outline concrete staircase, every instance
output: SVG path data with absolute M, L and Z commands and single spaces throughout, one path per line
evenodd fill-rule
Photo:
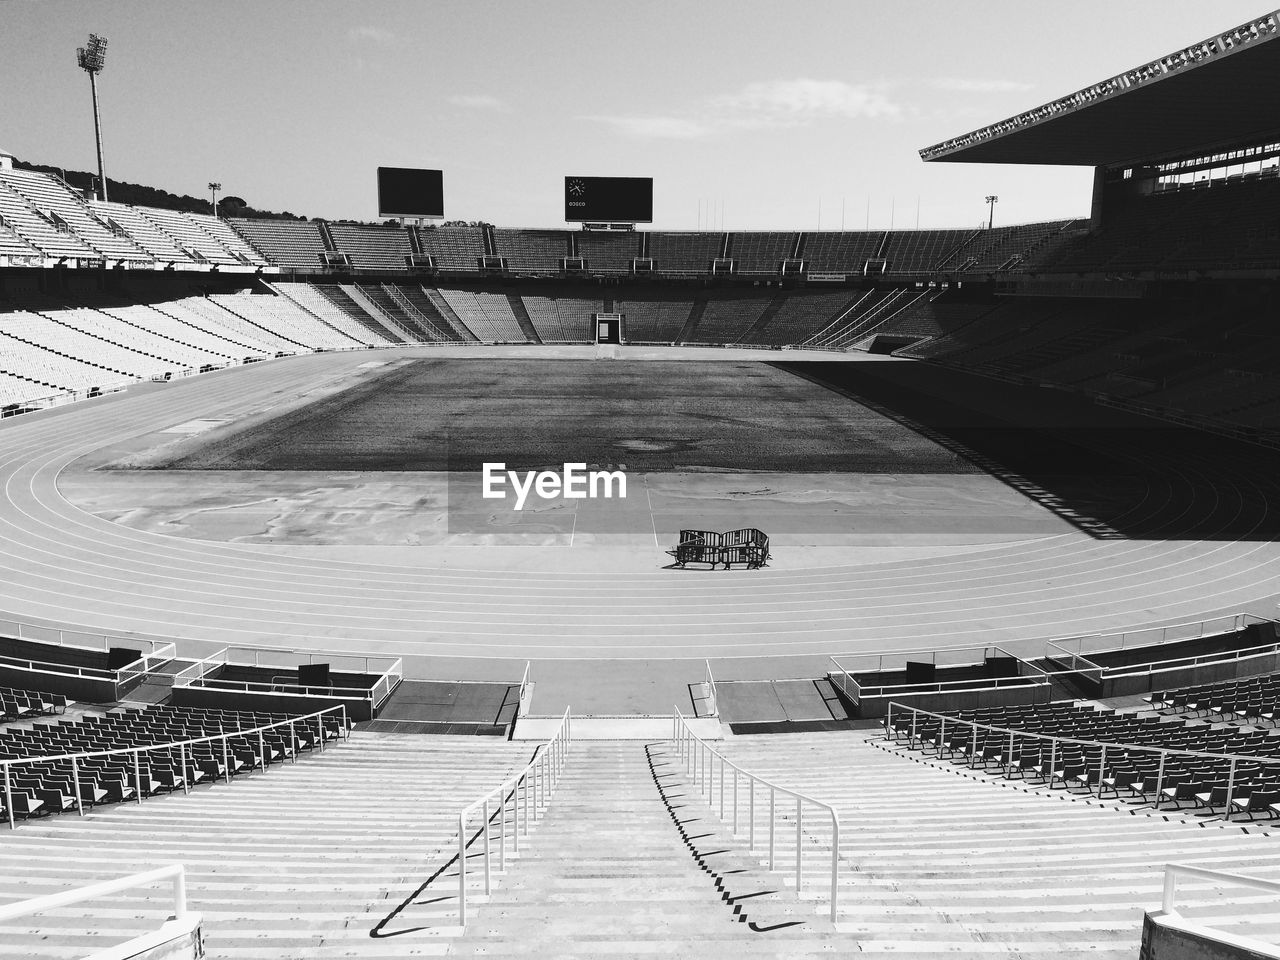
M 747 769 L 837 806 L 841 816 L 843 873 L 837 930 L 848 938 L 842 949 L 907 957 L 1012 955 L 1030 960 L 1087 956 L 1104 960 L 1132 960 L 1138 956 L 1143 910 L 1159 908 L 1165 862 L 1177 862 L 1280 880 L 1280 840 L 1261 822 L 1246 830 L 1205 818 L 1150 812 L 1057 791 L 1053 795 L 884 748 L 874 733 L 829 733 L 738 737 L 725 741 L 721 752 Z M 1204 883 L 1179 884 L 1179 912 L 1224 930 L 1276 942 L 1280 937 L 1280 904 L 1265 894 Z M 779 831 L 779 860 L 785 863 L 794 847 L 791 830 Z
M 779 875 L 771 874 L 737 842 L 689 788 L 666 743 L 580 742 L 575 742 L 554 800 L 518 861 L 509 859 L 505 875 L 497 878 L 490 899 L 470 913 L 465 935 L 451 942 L 449 956 L 465 957 L 553 956 L 558 958 L 655 957 L 808 957 L 842 952 L 840 939 L 810 901 L 798 901 Z
M 450 935 L 457 936 L 456 899 L 432 923 L 408 928 L 402 912 L 395 923 L 382 923 L 400 903 L 411 900 L 432 871 L 447 869 L 456 848 L 456 810 L 522 767 L 532 754 L 533 746 L 483 738 L 378 735 L 355 732 L 350 741 L 231 783 L 132 804 L 105 807 L 82 818 L 69 815 L 25 823 L 0 834 L 0 902 L 22 900 L 175 862 L 187 865 L 189 905 L 203 915 L 206 957 L 239 960 L 342 957 L 387 958 L 443 953 Z M 166 890 L 157 887 L 45 913 L 0 927 L 0 957 L 30 960 L 79 957 L 158 927 L 172 906 Z

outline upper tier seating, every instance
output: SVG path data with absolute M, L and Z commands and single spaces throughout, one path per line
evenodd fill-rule
M 958 263 L 969 243 L 982 234 L 978 231 L 968 230 L 914 230 L 910 231 L 891 231 L 882 256 L 887 262 L 885 273 L 890 274 L 920 274 L 953 267 Z
M 245 262 L 235 256 L 208 232 L 196 220 L 181 212 L 137 205 L 135 210 L 196 258 L 212 264 L 241 265 Z
M 18 235 L 22 240 L 38 250 L 46 257 L 55 258 L 101 259 L 101 255 L 72 232 L 69 226 L 58 226 L 36 210 L 23 195 L 14 190 L 4 182 L 0 180 L 0 223 Z
M 329 223 L 329 230 L 337 249 L 349 256 L 352 266 L 358 269 L 372 269 L 394 271 L 402 273 L 407 269 L 408 259 L 412 252 L 408 233 L 401 227 L 371 226 L 341 223 Z
M 150 262 L 153 258 L 127 236 L 114 232 L 95 217 L 82 198 L 73 192 L 64 184 L 47 174 L 22 170 L 0 170 L 0 181 L 24 197 L 34 208 L 47 216 L 53 214 L 65 222 L 78 238 L 105 257 L 129 261 Z
M 134 241 L 159 263 L 194 263 L 193 258 L 171 237 L 131 206 L 118 203 L 92 200 L 88 203 L 99 218 L 127 232 Z
M 14 256 L 19 257 L 32 257 L 41 255 L 39 251 L 15 232 L 14 230 L 0 222 L 0 257 Z
M 493 233 L 496 253 L 506 259 L 508 269 L 523 273 L 546 274 L 558 274 L 562 267 L 562 259 L 569 254 L 568 242 L 570 234 L 566 231 L 549 231 L 502 229 L 495 229 Z
M 593 274 L 631 274 L 633 259 L 639 256 L 640 244 L 643 235 L 635 232 L 582 231 L 576 234 L 578 255 L 584 259 L 587 272 Z
M 187 217 L 235 256 L 243 262 L 257 266 L 267 266 L 270 262 L 242 237 L 238 234 L 222 218 L 200 213 L 186 213 Z
M 792 256 L 798 237 L 797 233 L 763 233 L 753 232 L 732 234 L 731 248 L 737 274 L 756 274 L 776 276 L 781 273 L 781 261 Z
M 862 275 L 867 260 L 874 257 L 885 239 L 885 231 L 872 232 L 810 233 L 805 235 L 803 258 L 806 262 L 806 270 L 811 273 L 840 273 Z
M 706 274 L 711 272 L 713 260 L 720 256 L 724 240 L 724 234 L 716 232 L 701 232 L 679 233 L 654 232 L 649 235 L 650 246 L 649 251 L 656 271 L 663 274 Z
M 422 252 L 433 257 L 438 269 L 460 272 L 478 272 L 480 259 L 485 253 L 485 244 L 483 228 L 475 227 L 439 227 L 431 228 L 415 227 Z
M 281 267 L 312 271 L 318 270 L 323 264 L 325 247 L 318 224 L 309 221 L 264 219 L 229 218 L 228 223 L 271 263 Z

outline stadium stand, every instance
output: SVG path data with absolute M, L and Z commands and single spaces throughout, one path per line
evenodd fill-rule
M 311 284 L 298 282 L 275 282 L 267 285 L 272 289 L 321 321 L 367 346 L 388 346 L 392 341 L 386 332 L 377 332 L 364 323 L 358 322 L 346 311 L 341 309 Z
M 264 267 L 270 265 L 268 260 L 263 256 L 221 218 L 199 213 L 188 213 L 186 216 L 243 263 Z
M 0 171 L 0 181 L 23 198 L 46 219 L 60 221 L 82 241 L 106 258 L 127 261 L 150 262 L 153 258 L 126 235 L 112 231 L 95 217 L 82 198 L 71 191 L 66 185 L 46 174 L 30 171 L 11 169 Z
M 566 231 L 549 231 L 506 229 L 493 229 L 493 238 L 496 255 L 505 258 L 507 270 L 535 275 L 558 275 L 561 271 L 563 258 L 569 255 L 570 234 Z
M 633 260 L 641 255 L 642 234 L 630 232 L 583 231 L 576 235 L 578 255 L 584 259 L 586 272 L 590 274 L 624 275 L 632 273 Z
M 642 298 L 640 293 L 619 296 L 615 303 L 615 310 L 625 315 L 626 338 L 631 342 L 644 343 L 674 343 L 690 314 L 693 304 L 692 299 L 673 299 L 667 300 Z
M 438 292 L 453 313 L 479 341 L 493 343 L 526 343 L 528 340 L 515 317 L 507 296 L 466 290 L 440 288 Z
M 131 206 L 119 203 L 90 200 L 89 205 L 96 215 L 111 227 L 124 231 L 144 250 L 159 263 L 168 265 L 179 264 L 194 266 L 196 261 L 171 237 Z
M 823 273 L 863 275 L 866 262 L 875 256 L 886 239 L 885 231 L 875 232 L 825 233 L 817 232 L 804 234 L 804 256 L 808 273 Z
M 245 345 L 212 333 L 177 316 L 173 307 L 162 303 L 157 305 L 127 303 L 122 300 L 96 300 L 93 307 L 103 314 L 168 340 L 217 356 L 220 364 L 238 360 L 245 355 Z
M 0 257 L 8 258 L 12 257 L 25 259 L 40 256 L 40 251 L 23 239 L 7 225 L 0 223 Z
M 779 308 L 768 325 L 761 333 L 751 339 L 753 343 L 778 346 L 805 343 L 862 294 L 842 289 L 837 291 L 812 293 L 808 292 L 793 292 Z
M 885 273 L 889 275 L 916 275 L 954 266 L 968 245 L 982 235 L 979 231 L 965 230 L 924 230 L 920 231 L 891 231 L 888 235 L 888 241 L 880 255 L 886 262 Z
M 727 344 L 736 342 L 759 318 L 769 303 L 768 299 L 756 296 L 739 298 L 708 298 L 695 332 L 685 342 L 715 344 Z
M 1280 865 L 1280 852 L 1265 837 L 1220 828 L 1169 809 L 1158 816 L 1135 815 L 1110 803 L 1066 803 L 1018 783 L 1002 790 L 981 776 L 964 776 L 950 764 L 899 755 L 869 734 L 855 731 L 808 735 L 736 736 L 720 747 L 732 762 L 836 806 L 843 822 L 857 825 L 842 842 L 842 858 L 857 868 L 840 876 L 841 898 L 836 930 L 854 936 L 863 952 L 897 952 L 924 957 L 950 953 L 978 955 L 998 941 L 1000 950 L 1038 959 L 1077 954 L 1127 960 L 1139 950 L 1142 910 L 1160 902 L 1166 862 L 1214 862 L 1245 873 L 1274 876 Z M 1192 892 L 1180 908 L 1189 917 L 1224 917 L 1215 927 L 1255 936 L 1280 918 L 1250 890 L 1227 891 L 1206 885 Z M 781 830 L 779 860 L 794 854 L 793 837 Z
M 226 363 L 226 357 L 162 337 L 105 313 L 84 307 L 64 307 L 51 298 L 26 298 L 27 306 L 52 320 L 85 334 L 166 363 L 175 371 L 185 368 L 198 368 L 206 364 Z
M 135 206 L 135 211 L 150 222 L 159 230 L 166 234 L 195 260 L 218 265 L 243 265 L 244 261 L 236 256 L 205 230 L 203 226 L 191 217 L 181 212 L 145 206 Z
M 252 325 L 264 334 L 274 334 L 280 350 L 300 345 L 312 349 L 352 349 L 365 345 L 350 336 L 330 326 L 286 298 L 275 295 L 265 295 L 245 291 L 232 294 L 211 294 L 209 300 Z
M 230 218 L 227 223 L 269 262 L 280 267 L 304 271 L 317 271 L 323 266 L 325 247 L 318 225 L 312 222 L 291 220 Z
M 100 255 L 75 235 L 68 224 L 56 221 L 36 210 L 23 195 L 15 191 L 4 182 L 0 180 L 0 221 L 26 243 L 38 250 L 46 257 L 93 260 L 100 259 Z
M 460 272 L 478 273 L 481 259 L 486 253 L 484 230 L 479 227 L 414 227 L 422 252 L 433 257 L 438 269 Z
M 722 254 L 725 234 L 719 233 L 694 232 L 686 233 L 653 232 L 648 235 L 650 256 L 654 262 L 654 270 L 661 274 L 675 275 L 686 274 L 707 274 L 711 272 L 712 262 Z
M 368 289 L 354 284 L 323 285 L 319 288 L 340 306 L 351 311 L 353 306 L 363 312 L 362 322 L 369 322 L 366 317 L 379 326 L 393 342 L 412 343 L 421 341 L 421 335 L 409 327 L 398 307 L 375 285 Z M 379 296 L 390 305 L 386 308 L 369 294 L 371 290 L 378 290 Z
M 357 285 L 360 292 L 374 308 L 396 325 L 397 331 L 421 342 L 438 342 L 443 339 L 432 324 L 414 307 L 398 294 L 398 290 L 394 285 L 365 283 Z
M 437 339 L 442 342 L 461 342 L 471 338 L 461 329 L 459 324 L 448 316 L 450 312 L 436 290 L 426 288 L 418 284 L 401 283 L 386 285 L 389 293 L 402 303 L 405 310 L 413 313 L 419 321 L 435 331 Z
M 793 256 L 799 237 L 797 233 L 760 232 L 744 233 L 731 234 L 731 255 L 735 262 L 735 271 L 740 274 L 777 276 L 781 274 L 781 262 Z
M 542 297 L 525 294 L 522 298 L 534 327 L 542 342 L 579 343 L 594 341 L 592 319 L 594 314 L 603 311 L 603 304 L 598 300 L 589 300 L 578 296 Z
M 334 222 L 327 224 L 337 250 L 348 255 L 354 268 L 399 272 L 404 273 L 412 250 L 408 233 L 401 227 L 371 226 Z
M 268 358 L 280 352 L 272 345 L 281 341 L 275 335 L 264 332 L 199 295 L 151 305 L 153 309 L 172 315 L 188 325 L 240 346 L 243 357 Z M 287 353 L 298 352 L 297 345 L 281 345 L 280 349 Z

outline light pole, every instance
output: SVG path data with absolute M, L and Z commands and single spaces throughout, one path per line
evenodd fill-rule
M 209 182 L 208 185 L 212 195 L 212 200 L 213 216 L 217 218 L 217 193 L 222 187 L 221 182 Z
M 96 76 L 105 66 L 105 50 L 109 41 L 94 34 L 90 34 L 87 46 L 77 49 L 77 65 L 89 74 L 91 85 L 99 180 L 103 202 L 108 200 L 108 189 L 104 168 L 101 131 L 96 82 Z
M 1000 199 L 995 195 L 987 195 L 985 200 L 989 207 L 989 218 L 988 229 L 992 229 L 994 218 L 994 205 Z

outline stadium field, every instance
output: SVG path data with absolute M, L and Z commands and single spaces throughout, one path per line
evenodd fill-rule
M 199 434 L 160 466 L 179 469 L 248 470 L 479 471 L 485 462 L 504 462 L 514 470 L 558 468 L 566 462 L 619 466 L 636 472 L 715 471 L 794 473 L 946 474 L 978 472 L 974 465 L 883 414 L 775 364 L 757 362 L 681 361 L 591 362 L 565 359 L 417 359 L 391 365 L 385 372 L 287 412 Z

